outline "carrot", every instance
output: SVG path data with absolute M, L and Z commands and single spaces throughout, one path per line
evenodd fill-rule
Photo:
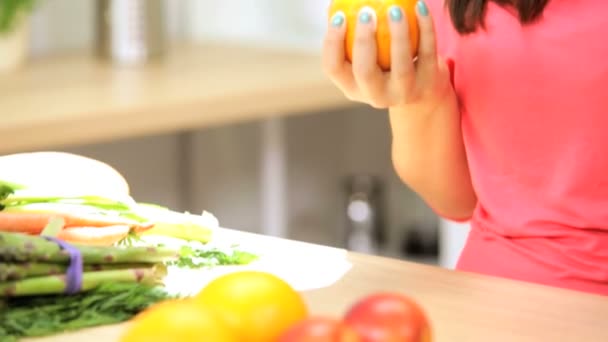
M 14 212 L 0 211 L 0 231 L 11 232 L 17 232 L 31 234 L 40 234 L 49 221 L 53 217 L 62 217 L 65 221 L 65 227 L 102 227 L 122 225 L 133 228 L 137 233 L 152 228 L 153 224 L 149 223 L 144 224 L 136 223 L 127 219 L 115 218 L 87 215 L 77 215 L 69 213 L 63 213 L 59 212 L 55 213 L 47 212 Z
M 130 227 L 126 225 L 113 225 L 115 226 L 97 227 L 79 227 L 65 228 L 56 237 L 67 242 L 76 244 L 87 245 L 110 246 L 124 238 L 129 234 Z

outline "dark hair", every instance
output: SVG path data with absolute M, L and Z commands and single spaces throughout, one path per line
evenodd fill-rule
M 520 21 L 523 24 L 530 23 L 537 19 L 542 13 L 549 0 L 446 0 L 452 22 L 457 31 L 462 34 L 471 33 L 476 31 L 478 27 L 484 27 L 484 19 L 487 3 L 491 1 L 503 6 L 508 6 L 512 8 L 516 11 Z

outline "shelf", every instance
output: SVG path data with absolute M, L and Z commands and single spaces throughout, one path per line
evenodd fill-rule
M 86 53 L 53 57 L 31 62 L 26 69 L 0 77 L 0 135 L 3 139 L 0 145 L 0 153 L 11 153 L 16 151 L 48 149 L 77 144 L 94 143 L 145 135 L 161 134 L 282 115 L 300 114 L 345 106 L 350 104 L 324 75 L 318 55 L 294 51 L 242 46 L 226 46 L 214 44 L 176 45 L 162 62 L 152 63 L 142 67 L 118 67 L 94 58 Z

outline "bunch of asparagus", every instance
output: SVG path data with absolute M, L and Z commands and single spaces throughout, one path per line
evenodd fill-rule
M 65 274 L 70 262 L 70 255 L 58 244 L 41 236 L 36 236 L 18 233 L 12 233 L 0 232 L 0 298 L 63 294 L 66 288 L 66 279 Z M 179 258 L 178 251 L 173 249 L 154 247 L 98 247 L 73 245 L 80 251 L 83 261 L 83 268 L 82 285 L 79 292 L 84 292 L 94 289 L 103 283 L 138 283 L 152 285 L 159 284 L 166 273 L 165 262 Z

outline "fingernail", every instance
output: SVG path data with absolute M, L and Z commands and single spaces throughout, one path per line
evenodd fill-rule
M 424 1 L 422 0 L 418 0 L 416 5 L 418 10 L 419 14 L 423 16 L 428 16 L 429 13 L 428 8 Z
M 359 21 L 364 24 L 368 24 L 374 20 L 375 15 L 375 11 L 370 7 L 369 6 L 365 6 L 360 10 L 359 15 Z
M 403 13 L 401 9 L 397 6 L 392 6 L 389 11 L 389 15 L 392 21 L 395 22 L 399 22 L 401 21 L 403 17 Z
M 332 26 L 335 27 L 340 27 L 344 24 L 345 18 L 344 12 L 340 11 L 336 13 L 335 13 L 331 21 Z

